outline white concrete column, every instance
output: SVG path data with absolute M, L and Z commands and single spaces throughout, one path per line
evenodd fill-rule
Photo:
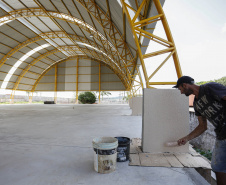
M 29 96 L 29 104 L 32 104 L 32 97 Z
M 12 99 L 10 99 L 10 104 L 14 104 L 14 98 Z
M 143 97 L 133 97 L 132 100 L 132 116 L 141 116 L 142 115 L 142 111 Z
M 130 98 L 129 101 L 129 106 L 131 110 L 132 108 L 132 98 Z

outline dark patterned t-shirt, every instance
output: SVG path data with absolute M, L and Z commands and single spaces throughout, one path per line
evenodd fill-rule
M 212 82 L 200 86 L 200 88 L 198 98 L 196 97 L 194 101 L 194 107 L 196 116 L 202 116 L 207 118 L 215 127 L 215 131 L 217 135 L 218 136 L 223 127 L 226 123 L 226 119 L 225 116 L 226 112 L 225 100 L 221 99 L 226 95 L 226 87 L 222 85 L 217 83 Z

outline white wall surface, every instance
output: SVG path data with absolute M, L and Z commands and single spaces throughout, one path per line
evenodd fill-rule
M 142 122 L 143 122 L 142 135 L 142 147 L 144 152 L 156 153 L 163 152 L 169 152 L 176 153 L 180 152 L 184 153 L 188 152 L 188 144 L 178 147 L 165 147 L 163 143 L 171 141 L 176 141 L 181 138 L 185 136 L 189 133 L 189 109 L 188 98 L 185 96 L 180 94 L 179 90 L 171 89 L 144 89 L 144 93 L 143 96 L 144 98 Z

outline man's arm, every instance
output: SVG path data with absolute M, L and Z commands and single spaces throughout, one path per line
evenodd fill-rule
M 226 96 L 225 96 L 221 99 L 226 100 Z
M 203 132 L 207 130 L 207 119 L 205 117 L 199 116 L 198 117 L 199 125 L 188 135 L 182 138 L 177 141 L 179 146 L 181 145 L 185 145 L 188 141 L 193 139 L 197 137 L 203 133 Z

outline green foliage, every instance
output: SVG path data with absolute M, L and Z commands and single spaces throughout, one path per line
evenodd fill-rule
M 129 92 L 126 92 L 126 96 L 123 97 L 123 101 L 124 99 L 127 103 L 129 99 Z
M 105 91 L 101 91 L 101 96 L 107 95 L 106 96 L 112 95 L 110 94 L 112 93 Z
M 106 91 L 101 91 L 100 94 L 102 96 L 102 100 L 103 100 L 103 96 L 107 96 L 111 95 L 111 93 Z M 98 91 L 97 92 L 98 94 Z
M 208 81 L 202 81 L 197 83 L 197 85 L 202 85 L 210 82 L 214 82 L 219 83 L 225 86 L 226 86 L 226 76 L 221 78 L 220 79 Z
M 222 77 L 221 79 L 215 80 L 215 82 L 219 83 L 225 86 L 226 86 L 226 77 Z
M 209 160 L 211 161 L 212 156 L 212 152 L 210 150 L 206 151 L 202 150 L 203 149 L 194 148 L 196 151 L 205 157 Z
M 80 93 L 78 97 L 78 100 L 83 104 L 91 104 L 96 102 L 96 97 L 94 93 L 90 92 L 83 92 L 85 93 Z

